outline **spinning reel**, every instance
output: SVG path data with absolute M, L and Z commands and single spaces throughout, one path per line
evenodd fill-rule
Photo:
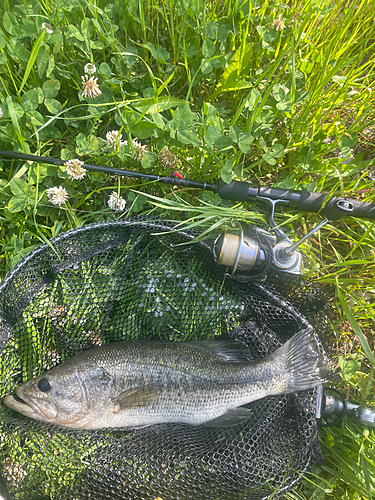
M 225 275 L 245 279 L 265 280 L 268 270 L 296 275 L 301 274 L 302 262 L 302 255 L 298 250 L 299 246 L 326 224 L 329 220 L 325 219 L 298 241 L 293 244 L 286 234 L 276 224 L 273 219 L 275 206 L 279 202 L 285 202 L 281 199 L 273 200 L 262 196 L 262 200 L 270 203 L 271 211 L 269 218 L 269 222 L 274 234 L 263 230 L 245 225 L 241 225 L 237 231 L 223 231 L 214 242 L 213 251 L 214 257 L 218 265 L 226 266 L 228 271 Z

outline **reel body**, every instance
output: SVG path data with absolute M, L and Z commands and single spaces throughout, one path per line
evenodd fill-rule
M 248 226 L 241 225 L 238 232 L 226 231 L 222 232 L 215 241 L 213 248 L 214 258 L 219 266 L 226 266 L 228 270 L 227 274 L 232 277 L 236 277 L 244 279 L 262 280 L 266 279 L 268 271 L 297 275 L 301 273 L 302 257 L 300 253 L 295 251 L 289 255 L 284 252 L 291 247 L 291 242 L 286 236 L 279 242 L 277 236 L 261 229 Z

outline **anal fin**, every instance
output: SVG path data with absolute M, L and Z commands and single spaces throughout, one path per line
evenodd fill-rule
M 239 424 L 250 417 L 252 413 L 252 411 L 246 408 L 240 407 L 239 408 L 227 410 L 227 411 L 218 417 L 201 424 L 201 426 L 206 427 L 226 428 L 234 426 Z

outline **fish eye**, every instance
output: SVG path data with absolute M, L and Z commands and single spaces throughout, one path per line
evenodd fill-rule
M 49 379 L 45 378 L 43 378 L 39 380 L 38 385 L 39 390 L 43 392 L 48 392 L 52 387 L 52 385 Z

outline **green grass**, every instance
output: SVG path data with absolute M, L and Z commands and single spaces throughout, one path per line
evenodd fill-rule
M 102 0 L 20 1 L 5 0 L 0 4 L 0 105 L 4 114 L 0 120 L 0 148 L 67 159 L 79 158 L 91 163 L 161 174 L 177 169 L 186 177 L 206 181 L 240 179 L 256 184 L 334 193 L 375 203 L 374 179 L 375 127 L 374 123 L 375 31 L 375 4 L 370 0 L 346 2 L 333 1 L 293 0 L 287 3 L 249 0 L 213 2 L 199 0 L 106 2 Z M 238 219 L 267 228 L 264 206 L 233 206 L 214 195 L 189 189 L 178 189 L 90 172 L 81 180 L 71 180 L 63 167 L 0 160 L 0 277 L 37 245 L 78 225 L 153 211 L 166 216 L 188 221 L 206 231 L 228 226 Z M 337 335 L 337 385 L 347 396 L 366 404 L 373 403 L 375 274 L 374 257 L 375 228 L 372 221 L 348 218 L 328 224 L 304 245 L 306 275 L 326 286 L 333 313 L 332 323 Z M 362 432 L 346 419 L 342 425 L 320 433 L 328 463 L 289 498 L 365 499 L 374 497 L 374 433 Z M 276 220 L 293 240 L 321 221 L 320 215 L 279 210 Z M 83 98 L 81 88 L 85 64 L 95 63 L 101 95 L 93 99 Z M 60 208 L 51 203 L 45 191 L 54 186 L 63 186 L 70 196 Z M 126 213 L 113 212 L 106 203 L 114 190 L 127 200 Z M 108 148 L 106 133 L 118 129 L 128 144 Z M 167 165 L 158 154 L 166 146 L 176 157 L 176 166 Z M 141 159 L 134 159 L 138 143 L 148 146 Z M 275 30 L 279 16 L 285 25 L 281 31 Z M 43 22 L 51 25 L 53 34 L 42 28 Z

